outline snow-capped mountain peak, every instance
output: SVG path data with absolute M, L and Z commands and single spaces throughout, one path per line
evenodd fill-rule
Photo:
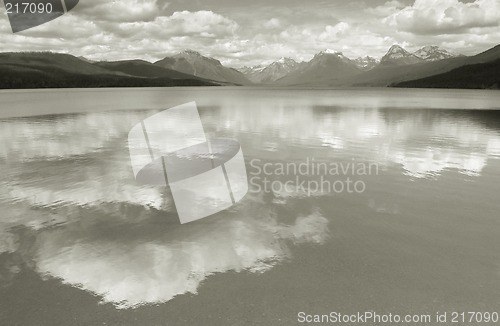
M 293 61 L 293 59 L 286 57 L 282 57 L 278 60 L 274 62 L 280 63 L 283 64 L 284 64 L 288 61 L 291 61 L 289 60 Z
M 341 57 L 345 57 L 342 52 L 333 50 L 331 49 L 327 49 L 318 53 L 317 55 L 325 55 L 323 54 L 331 55 L 335 55 Z
M 344 62 L 347 63 L 352 63 L 350 59 L 348 57 L 344 56 L 342 52 L 337 51 L 329 49 L 322 51 L 315 55 L 312 60 L 311 62 L 319 62 L 328 61 L 334 58 L 338 60 L 339 59 Z
M 386 54 L 381 58 L 381 64 L 388 65 L 401 65 L 414 64 L 423 61 L 422 59 L 411 53 L 406 50 L 398 45 L 393 45 Z
M 398 45 L 393 45 L 389 50 L 385 56 L 386 57 L 396 58 L 400 58 L 404 57 L 411 56 L 411 53 L 405 50 L 405 49 Z
M 360 57 L 354 60 L 355 63 L 358 67 L 359 68 L 366 71 L 369 70 L 370 70 L 379 64 L 379 60 L 369 56 L 364 56 L 366 57 Z
M 444 49 L 439 48 L 438 46 L 433 45 L 431 46 L 426 46 L 420 49 L 413 53 L 416 55 L 416 56 L 426 61 L 434 61 L 451 58 L 455 57 L 457 56 L 453 54 Z
M 244 74 L 249 74 L 253 73 L 260 72 L 266 68 L 266 66 L 262 65 L 257 65 L 255 66 L 246 66 L 236 69 L 238 70 Z
M 271 82 L 275 81 L 283 77 L 296 69 L 300 65 L 296 61 L 287 57 L 283 57 L 276 61 L 275 61 L 267 66 L 257 66 L 249 68 L 245 67 L 239 70 L 248 78 L 254 82 L 262 83 Z
M 278 60 L 272 63 L 270 66 L 273 65 L 278 65 L 294 67 L 298 64 L 296 61 L 288 57 L 283 57 Z
M 342 52 L 336 51 L 331 49 L 327 49 L 323 51 L 320 52 L 327 54 L 330 54 L 343 55 Z
M 198 56 L 202 56 L 199 52 L 189 49 L 185 49 L 185 50 L 180 53 L 180 54 L 191 55 Z

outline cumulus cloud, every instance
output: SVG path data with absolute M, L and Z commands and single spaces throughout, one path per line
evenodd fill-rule
M 188 37 L 192 36 L 205 37 L 222 37 L 232 35 L 238 27 L 237 23 L 211 11 L 199 11 L 195 12 L 183 11 L 181 12 L 175 12 L 170 16 L 164 16 L 156 17 L 153 21 L 141 22 L 123 22 L 116 24 L 106 22 L 101 25 L 104 29 L 117 35 L 121 35 L 123 38 L 134 39 L 139 38 L 143 39 L 149 37 L 153 39 L 175 37 Z
M 211 56 L 213 48 L 221 44 L 231 43 L 236 40 L 235 33 L 240 27 L 235 21 L 212 11 L 205 10 L 197 11 L 180 11 L 174 12 L 169 15 L 157 15 L 148 20 L 108 20 L 105 13 L 94 13 L 95 8 L 89 9 L 84 8 L 82 12 L 70 13 L 54 21 L 18 34 L 12 34 L 7 21 L 0 21 L 0 40 L 4 46 L 4 51 L 38 51 L 47 50 L 59 52 L 68 52 L 75 55 L 80 55 L 95 60 L 114 60 L 138 58 L 154 61 L 174 52 L 188 48 L 192 48 Z M 142 14 L 147 11 L 138 9 L 137 14 Z
M 416 0 L 411 6 L 407 0 L 373 1 L 367 3 L 360 0 L 348 2 L 333 0 L 326 4 L 319 0 L 312 0 L 306 5 L 277 2 L 263 6 L 256 5 L 250 10 L 242 10 L 241 2 L 235 1 L 222 5 L 219 1 L 189 2 L 158 0 L 130 0 L 114 1 L 82 0 L 74 10 L 60 18 L 38 27 L 13 35 L 7 19 L 0 20 L 0 40 L 4 51 L 50 51 L 65 52 L 95 60 L 117 60 L 137 58 L 154 61 L 188 48 L 196 50 L 207 56 L 213 56 L 224 64 L 232 66 L 267 64 L 283 56 L 300 60 L 309 60 L 316 53 L 327 48 L 334 49 L 354 58 L 367 55 L 382 57 L 393 43 L 409 45 L 410 50 L 426 45 L 436 44 L 463 54 L 476 54 L 498 44 L 500 9 L 498 0 L 479 0 L 464 2 L 457 0 Z
M 342 37 L 346 36 L 350 28 L 349 24 L 345 22 L 340 22 L 334 26 L 328 25 L 326 26 L 324 31 L 319 35 L 318 39 L 324 41 L 336 41 L 340 39 Z
M 268 28 L 269 29 L 276 29 L 281 27 L 281 21 L 277 18 L 273 18 L 264 23 L 264 27 Z
M 367 11 L 365 12 L 379 16 L 386 17 L 397 12 L 402 9 L 406 6 L 401 2 L 397 0 L 391 0 L 382 5 L 372 8 L 370 7 L 364 10 Z
M 474 27 L 483 27 L 500 26 L 500 2 L 497 0 L 478 0 L 468 3 L 464 3 L 457 0 L 416 0 L 413 5 L 404 8 L 386 18 L 384 22 L 396 27 L 400 30 L 417 34 L 449 34 L 462 33 Z
M 231 34 L 237 29 L 238 24 L 232 20 L 224 17 L 211 11 L 201 11 L 195 12 L 183 11 L 181 12 L 176 12 L 171 16 L 164 20 L 161 16 L 158 20 L 166 22 L 163 24 L 172 26 L 175 31 L 183 35 L 193 33 L 205 33 L 217 35 L 224 34 Z
M 309 60 L 318 52 L 326 49 L 330 49 L 343 52 L 346 56 L 354 58 L 367 55 L 376 56 L 385 53 L 390 46 L 395 43 L 395 39 L 391 37 L 381 35 L 358 23 L 350 23 L 341 21 L 334 25 L 318 26 L 290 26 L 279 34 L 279 41 L 284 47 L 294 49 L 288 53 L 292 53 L 298 60 Z
M 159 11 L 163 8 L 158 5 L 157 0 L 130 0 L 110 1 L 88 0 L 86 1 L 81 1 L 78 6 L 78 10 L 83 14 L 87 16 L 91 19 L 119 22 L 148 21 L 152 20 L 157 16 Z

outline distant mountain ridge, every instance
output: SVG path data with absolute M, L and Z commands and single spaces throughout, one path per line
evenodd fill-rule
M 44 52 L 25 52 L 23 53 L 0 53 L 0 88 L 7 89 L 34 88 L 74 88 L 97 87 L 149 87 L 184 86 L 204 86 L 217 85 L 217 83 L 194 76 L 185 74 L 175 71 L 164 70 L 154 75 L 146 75 L 144 68 L 153 65 L 142 60 L 132 60 L 133 63 L 121 62 L 109 63 L 97 62 L 93 63 L 68 54 Z M 135 63 L 142 66 L 132 72 Z
M 359 57 L 356 59 L 354 61 L 358 67 L 359 68 L 362 70 L 367 71 L 372 69 L 377 66 L 380 62 L 380 61 L 370 56 L 366 56 L 364 57 Z
M 435 73 L 419 78 L 407 79 L 398 83 L 391 84 L 391 86 L 398 87 L 436 88 L 455 88 L 496 89 L 500 89 L 500 44 L 493 48 L 471 57 L 460 57 L 446 60 L 442 60 L 455 62 L 455 67 L 439 73 Z
M 469 57 L 463 56 L 458 56 L 441 60 L 427 61 L 412 65 L 394 66 L 379 66 L 367 72 L 362 75 L 345 81 L 346 84 L 353 86 L 383 86 L 395 85 L 403 82 L 425 78 L 445 73 L 466 65 L 470 65 L 491 62 L 500 59 L 500 45 L 495 47 L 474 56 Z
M 324 84 L 328 85 L 345 77 L 355 75 L 361 73 L 362 70 L 358 67 L 356 63 L 345 56 L 340 52 L 328 49 L 320 52 L 313 57 L 312 60 L 303 64 L 297 69 L 275 82 L 279 85 L 302 85 L 306 84 L 311 85 L 315 85 Z
M 252 67 L 244 67 L 239 70 L 251 81 L 255 83 L 260 83 L 265 84 L 274 82 L 283 77 L 291 73 L 299 68 L 301 64 L 290 58 L 283 57 L 278 60 L 272 63 L 267 66 L 260 65 Z
M 422 48 L 413 53 L 416 56 L 424 60 L 425 61 L 434 61 L 452 58 L 458 56 L 456 55 L 451 53 L 444 49 L 442 49 L 437 46 L 426 46 Z
M 102 68 L 107 69 L 106 70 L 133 76 L 150 78 L 161 77 L 166 77 L 176 79 L 187 79 L 195 77 L 189 74 L 184 73 L 174 70 L 166 68 L 160 67 L 149 62 L 142 60 L 123 60 L 121 61 L 107 62 L 103 61 L 99 62 L 95 62 L 94 65 Z
M 489 74 L 484 72 L 485 65 L 454 71 L 461 67 L 492 62 L 500 58 L 500 45 L 474 56 L 455 55 L 436 46 L 425 46 L 412 53 L 397 45 L 393 45 L 380 61 L 370 56 L 361 57 L 353 60 L 347 57 L 341 52 L 329 49 L 319 52 L 309 62 L 300 62 L 284 57 L 268 65 L 241 68 L 237 70 L 223 65 L 219 60 L 204 56 L 195 51 L 187 50 L 152 63 L 142 60 L 100 61 L 96 62 L 66 54 L 45 52 L 17 53 L 0 53 L 0 88 L 47 87 L 104 87 L 198 85 L 252 85 L 257 84 L 283 86 L 386 86 L 424 79 L 429 82 L 426 78 L 450 72 L 458 79 L 462 72 L 475 80 L 480 77 L 479 70 L 484 77 L 494 81 Z M 474 69 L 478 70 L 478 76 L 472 76 Z M 475 83 L 460 83 L 469 86 Z M 491 69 L 496 69 L 494 64 Z
M 255 83 L 262 84 L 289 85 L 309 85 L 342 86 L 361 84 L 365 86 L 384 86 L 400 79 L 404 81 L 405 77 L 399 73 L 414 65 L 423 64 L 461 57 L 437 46 L 425 46 L 412 53 L 395 43 L 380 60 L 370 56 L 360 57 L 353 60 L 347 57 L 341 52 L 330 49 L 319 52 L 308 62 L 298 63 L 290 58 L 282 58 L 267 66 L 261 65 L 250 67 L 244 67 L 239 69 L 248 79 Z M 375 71 L 368 75 L 368 80 L 363 82 L 363 75 L 371 70 Z M 388 73 L 388 78 L 376 75 L 383 71 Z M 421 76 L 418 72 L 420 68 L 415 68 L 416 76 Z M 275 71 L 277 67 L 281 68 L 276 73 Z M 375 76 L 376 80 L 368 81 Z M 286 62 L 292 63 L 286 66 Z M 423 76 L 428 75 L 423 72 Z
M 186 50 L 173 56 L 165 58 L 154 63 L 154 65 L 165 68 L 200 77 L 205 79 L 242 85 L 247 85 L 252 83 L 240 72 L 235 69 L 223 66 L 219 60 L 201 55 L 200 53 L 192 50 Z
M 20 53 L 8 52 L 6 53 L 0 53 L 0 66 L 5 68 L 8 67 L 12 70 L 40 71 L 49 70 L 57 70 L 65 72 L 86 75 L 90 75 L 109 74 L 109 71 L 100 67 L 96 66 L 89 62 L 80 59 L 72 55 L 60 53 L 42 52 L 24 52 Z
M 381 58 L 380 63 L 382 65 L 405 65 L 416 64 L 425 60 L 407 51 L 398 45 L 393 45 L 385 55 Z
M 500 89 L 500 59 L 492 62 L 472 64 L 459 67 L 448 72 L 416 80 L 402 82 L 392 85 L 393 87 L 416 88 L 457 88 L 480 89 Z

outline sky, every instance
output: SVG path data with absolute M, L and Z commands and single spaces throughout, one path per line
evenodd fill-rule
M 0 6 L 0 51 L 51 51 L 68 53 L 94 60 L 117 60 L 137 58 L 153 62 L 186 49 L 191 49 L 220 60 L 225 65 L 237 67 L 271 63 L 281 57 L 290 57 L 298 61 L 308 61 L 318 52 L 327 49 L 338 51 L 351 58 L 367 55 L 378 58 L 382 57 L 392 44 L 398 44 L 412 52 L 425 45 L 438 45 L 454 53 L 469 55 L 480 53 L 500 43 L 500 0 L 328 0 L 106 0 L 82 0 L 73 10 L 61 17 L 43 25 L 14 34 L 11 29 L 4 5 Z

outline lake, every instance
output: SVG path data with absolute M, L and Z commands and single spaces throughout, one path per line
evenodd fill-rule
M 233 87 L 181 88 L 0 91 L 0 312 L 0 325 L 115 325 L 197 325 L 202 320 L 204 325 L 288 325 L 298 323 L 299 313 L 314 314 L 373 312 L 380 314 L 425 315 L 448 312 L 448 321 L 454 312 L 500 312 L 500 92 L 475 90 L 243 88 Z M 204 130 L 209 137 L 235 139 L 241 144 L 250 188 L 245 197 L 230 208 L 195 222 L 181 225 L 169 187 L 137 184 L 132 171 L 127 142 L 128 131 L 136 124 L 159 111 L 191 101 L 197 103 Z

